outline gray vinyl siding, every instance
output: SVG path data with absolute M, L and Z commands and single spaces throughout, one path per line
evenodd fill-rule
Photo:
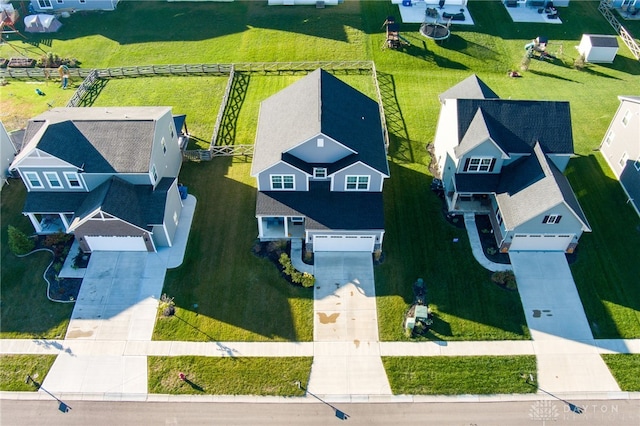
M 153 163 L 155 164 L 158 177 L 158 181 L 165 177 L 177 177 L 181 168 L 182 158 L 178 143 L 178 135 L 174 127 L 171 111 L 170 110 L 157 121 L 154 130 L 154 141 L 151 154 L 151 164 L 149 164 L 149 171 Z M 163 137 L 165 141 L 166 153 L 163 151 L 162 142 Z
M 618 163 L 626 151 L 630 161 L 635 161 L 640 155 L 640 104 L 636 104 L 626 101 L 622 101 L 614 117 L 608 130 L 603 139 L 601 150 L 616 177 L 620 179 L 624 168 Z M 627 110 L 631 111 L 631 118 L 628 124 L 624 127 L 622 120 Z M 607 142 L 607 138 L 612 131 L 615 136 L 609 145 Z
M 39 4 L 38 0 L 31 0 L 31 4 L 35 11 L 45 13 L 58 10 L 73 10 L 77 11 L 86 10 L 105 10 L 110 11 L 115 9 L 119 0 L 87 0 L 83 3 L 78 0 L 62 0 L 62 4 L 57 0 L 50 0 L 51 6 L 50 8 L 41 8 Z
M 576 217 L 571 210 L 567 208 L 564 204 L 560 204 L 516 227 L 513 231 L 514 233 L 523 234 L 575 234 L 579 236 L 582 234 L 582 223 Z M 562 215 L 560 223 L 554 224 L 547 224 L 543 223 L 543 218 L 548 215 Z
M 176 179 L 167 193 L 167 198 L 165 207 L 164 222 L 164 226 L 172 244 L 173 242 L 177 227 L 174 221 L 174 212 L 179 219 L 182 208 L 182 204 L 177 186 L 177 181 Z M 163 230 L 162 236 L 165 241 L 162 243 L 156 237 L 158 233 L 154 231 L 154 241 L 156 241 L 156 246 L 168 246 L 169 244 Z
M 308 163 L 327 164 L 333 163 L 343 158 L 352 153 L 353 152 L 334 140 L 322 134 L 320 134 L 288 151 L 288 153 Z M 324 147 L 318 147 L 317 139 L 324 139 Z
M 258 175 L 258 191 L 271 191 L 270 175 L 294 175 L 294 182 L 295 186 L 294 191 L 307 191 L 307 175 L 301 171 L 285 163 L 281 162 L 265 170 Z
M 346 183 L 346 176 L 357 175 L 359 176 L 366 175 L 370 176 L 369 181 L 369 192 L 381 192 L 383 179 L 382 175 L 378 172 L 369 167 L 362 164 L 358 163 L 341 170 L 333 175 L 332 191 L 340 192 L 345 191 Z

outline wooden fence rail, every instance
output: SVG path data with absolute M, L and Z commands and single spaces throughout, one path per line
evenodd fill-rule
M 211 146 L 214 146 L 218 138 L 220 127 L 224 117 L 224 113 L 228 102 L 233 85 L 233 81 L 235 77 L 235 71 L 232 65 L 230 72 L 226 88 L 223 97 L 216 120 L 212 137 L 211 142 Z
M 612 5 L 611 0 L 601 0 L 599 4 L 598 9 L 620 36 L 623 41 L 637 60 L 640 59 L 640 47 L 634 38 L 622 24 L 617 19 L 611 11 Z

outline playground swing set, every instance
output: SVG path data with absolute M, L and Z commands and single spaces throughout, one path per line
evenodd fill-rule
M 405 46 L 409 46 L 411 45 L 410 41 L 401 35 L 400 36 L 399 25 L 395 20 L 395 16 L 388 16 L 384 22 L 382 26 L 386 28 L 386 39 L 382 45 L 382 49 L 388 48 L 397 50 Z

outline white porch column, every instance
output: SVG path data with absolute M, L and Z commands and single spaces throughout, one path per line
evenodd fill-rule
M 285 215 L 284 220 L 284 236 L 287 237 L 289 236 L 288 227 L 288 219 Z
M 68 230 L 70 225 L 69 224 L 67 220 L 65 215 L 63 213 L 59 213 L 59 216 L 64 226 L 66 233 Z
M 258 227 L 258 232 L 259 232 L 258 236 L 261 237 L 263 236 L 263 220 L 261 216 L 259 216 L 257 217 Z
M 27 215 L 29 218 L 33 226 L 36 231 L 36 233 L 38 233 L 42 232 L 42 227 L 41 227 L 39 222 L 34 213 L 28 213 Z

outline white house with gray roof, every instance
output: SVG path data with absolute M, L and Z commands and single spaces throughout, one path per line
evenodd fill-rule
M 441 109 L 434 145 L 435 160 L 444 186 L 444 195 L 449 213 L 489 214 L 497 245 L 502 252 L 515 251 L 574 251 L 583 232 L 592 231 L 585 215 L 563 172 L 573 154 L 573 142 L 569 104 L 565 102 L 508 100 L 501 99 L 474 74 L 440 96 Z
M 640 96 L 618 96 L 620 103 L 600 146 L 600 150 L 612 171 L 620 183 L 627 197 L 627 201 L 636 211 L 640 216 Z
M 306 242 L 307 250 L 320 251 L 372 251 L 381 249 L 384 232 L 384 224 L 382 192 L 384 181 L 389 175 L 380 111 L 377 103 L 324 70 L 318 69 L 262 102 L 260 109 L 251 174 L 257 179 L 258 191 L 256 209 L 259 239 L 263 241 L 300 238 Z
M 90 108 L 54 108 L 30 120 L 26 129 L 22 148 L 10 168 L 18 172 L 28 190 L 23 212 L 31 221 L 37 234 L 45 234 L 61 232 L 73 234 L 84 251 L 154 251 L 159 247 L 172 245 L 182 206 L 177 179 L 181 166 L 182 158 L 178 143 L 178 137 L 170 107 L 96 107 Z

